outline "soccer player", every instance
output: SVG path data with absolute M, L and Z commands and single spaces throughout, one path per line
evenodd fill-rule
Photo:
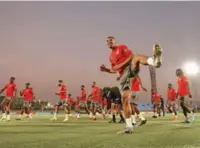
M 85 88 L 85 86 L 83 85 L 81 85 L 81 91 L 80 104 L 81 107 L 84 107 L 85 111 L 89 114 L 89 111 L 87 103 L 87 94 Z
M 159 115 L 160 118 L 161 114 L 161 110 L 163 114 L 164 117 L 165 115 L 165 111 L 164 100 L 162 96 L 160 94 L 160 102 Z
M 176 71 L 176 75 L 178 78 L 177 82 L 178 84 L 178 97 L 180 101 L 180 105 L 183 111 L 183 112 L 185 119 L 184 123 L 190 123 L 188 115 L 188 113 L 191 113 L 192 117 L 192 122 L 196 121 L 195 120 L 195 115 L 193 111 L 189 109 L 189 98 L 193 98 L 192 97 L 190 90 L 188 79 L 184 74 L 185 73 L 181 70 L 183 69 L 177 69 Z
M 90 113 L 90 119 L 96 120 L 96 114 L 98 106 L 98 103 L 100 95 L 100 89 L 97 85 L 96 87 L 96 82 L 93 82 L 92 87 L 92 91 L 90 95 L 89 94 L 88 98 L 91 98 L 91 102 Z
M 147 90 L 142 84 L 142 83 L 141 79 L 139 75 L 136 75 L 131 81 L 131 89 L 132 91 L 131 102 L 132 116 L 131 114 L 132 122 L 133 126 L 136 126 L 136 116 L 138 116 L 140 118 L 141 122 L 139 125 L 140 126 L 144 125 L 144 123 L 145 125 L 147 121 L 144 117 L 140 112 L 137 106 L 137 103 L 136 103 L 139 98 L 140 89 L 142 88 L 143 91 L 147 92 Z
M 108 103 L 110 99 L 111 101 L 111 102 L 107 109 L 109 109 L 107 110 L 111 109 L 112 116 L 112 120 L 108 123 L 116 123 L 116 114 L 119 114 L 120 115 L 120 119 L 119 123 L 124 123 L 125 121 L 125 120 L 122 113 L 122 108 L 121 95 L 120 91 L 118 87 L 104 87 L 103 90 L 103 95 L 108 101 Z
M 159 111 L 160 113 L 160 107 L 161 101 L 160 96 L 157 92 L 152 90 L 153 105 L 153 110 L 154 116 L 153 114 L 152 118 L 157 118 L 158 116 Z
M 71 115 L 71 109 L 72 105 L 76 104 L 75 100 L 73 99 L 71 94 L 69 93 L 66 99 L 66 101 L 64 105 L 65 113 L 66 113 L 65 118 L 63 122 L 65 122 L 69 120 L 69 116 Z
M 126 118 L 126 127 L 123 131 L 118 133 L 128 133 L 126 134 L 132 133 L 133 129 L 133 127 L 131 118 L 131 114 L 130 99 L 132 93 L 130 89 L 130 78 L 136 76 L 136 75 L 139 71 L 140 64 L 141 65 L 151 65 L 158 68 L 162 65 L 162 51 L 161 47 L 157 44 L 156 43 L 153 47 L 153 57 L 148 57 L 143 55 L 139 55 L 133 54 L 131 50 L 125 45 L 124 44 L 118 45 L 117 44 L 115 38 L 111 36 L 107 37 L 107 42 L 108 46 L 111 50 L 110 58 L 111 68 L 107 68 L 105 65 L 101 65 L 99 69 L 103 72 L 112 73 L 118 73 L 119 75 L 119 81 L 121 86 L 120 90 L 122 91 L 122 100 L 125 118 Z
M 20 95 L 23 96 L 24 101 L 22 109 L 20 114 L 18 118 L 17 119 L 17 120 L 21 120 L 21 118 L 24 112 L 28 115 L 29 119 L 32 119 L 32 113 L 31 115 L 32 110 L 31 106 L 33 101 L 35 97 L 34 96 L 33 88 L 31 86 L 30 88 L 30 83 L 26 83 L 25 86 L 25 90 L 24 88 L 21 92 L 20 90 Z
M 57 120 L 57 115 L 59 107 L 63 106 L 65 104 L 66 98 L 67 88 L 65 84 L 64 85 L 63 80 L 59 80 L 58 83 L 58 85 L 59 89 L 57 93 L 54 94 L 58 96 L 59 96 L 59 100 L 57 104 L 55 105 L 55 109 L 53 118 L 50 120 Z
M 103 101 L 102 102 L 102 109 L 103 119 L 106 119 L 108 111 L 107 110 L 107 99 L 104 97 L 102 97 Z
M 6 120 L 8 121 L 12 120 L 10 118 L 10 108 L 12 99 L 16 97 L 17 91 L 16 85 L 15 82 L 15 77 L 11 77 L 10 80 L 11 81 L 7 84 L 5 86 L 0 92 L 1 95 L 5 90 L 6 92 L 6 96 L 4 100 L 2 101 L 1 105 L 2 115 L 2 119 L 1 117 L 0 121 Z
M 168 95 L 167 104 L 168 110 L 173 112 L 173 120 L 176 120 L 177 118 L 176 103 L 176 91 L 173 87 L 172 84 L 168 84 L 167 97 Z

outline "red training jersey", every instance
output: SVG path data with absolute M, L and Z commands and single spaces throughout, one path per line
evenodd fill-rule
M 176 93 L 175 89 L 171 88 L 173 89 L 168 89 L 168 101 L 175 101 L 176 99 Z
M 81 100 L 82 102 L 86 102 L 87 100 L 86 96 L 86 92 L 83 88 L 83 90 L 81 90 Z
M 133 79 L 132 82 L 132 86 L 131 90 L 134 91 L 140 91 L 140 82 L 139 77 L 138 79 L 137 77 Z
M 60 99 L 61 100 L 65 100 L 66 99 L 67 89 L 65 85 L 63 83 L 59 88 L 59 92 L 58 92 Z
M 103 98 L 103 105 L 106 106 L 107 106 L 107 99 L 105 98 Z
M 177 84 L 178 82 L 178 95 L 181 96 L 185 96 L 189 95 L 188 84 L 188 79 L 184 76 L 180 76 L 178 79 Z
M 21 92 L 23 96 L 25 101 L 32 101 L 33 99 L 34 94 L 33 93 L 33 89 L 31 88 L 26 88 Z
M 119 64 L 123 62 L 131 55 L 132 51 L 129 49 L 128 48 L 126 45 L 122 44 L 123 45 L 119 45 L 114 48 L 111 53 L 109 57 L 110 62 L 112 67 L 114 67 L 114 66 Z M 125 69 L 127 65 L 118 70 L 120 76 L 123 74 L 124 70 Z
M 161 101 L 159 96 L 158 93 L 153 93 L 152 96 L 155 103 L 160 103 Z
M 95 101 L 99 101 L 100 93 L 100 88 L 96 86 L 92 87 L 92 100 Z
M 67 100 L 68 104 L 72 105 L 72 104 L 76 103 L 75 102 L 72 97 L 67 97 Z
M 14 95 L 15 90 L 16 92 L 16 84 L 14 83 L 9 83 L 5 85 L 6 92 L 6 96 L 9 97 L 13 97 Z

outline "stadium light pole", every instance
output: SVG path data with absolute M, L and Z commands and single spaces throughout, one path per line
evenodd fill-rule
M 195 83 L 196 79 L 195 81 L 195 78 L 198 74 L 200 70 L 199 68 L 199 64 L 198 66 L 197 62 L 193 61 L 188 62 L 184 63 L 183 68 L 183 69 L 185 73 L 185 74 L 189 76 L 192 83 L 193 84 L 191 84 L 194 90 L 194 98 L 196 101 L 197 95 L 197 89 Z

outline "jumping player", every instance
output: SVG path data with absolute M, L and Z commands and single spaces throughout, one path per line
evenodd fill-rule
M 139 55 L 133 54 L 131 50 L 125 45 L 124 44 L 118 45 L 117 44 L 115 38 L 111 36 L 109 36 L 108 38 L 107 36 L 107 41 L 108 47 L 112 50 L 109 58 L 111 64 L 111 68 L 106 68 L 105 65 L 101 65 L 99 69 L 103 72 L 114 73 L 119 73 L 120 77 L 119 76 L 119 81 L 121 86 L 120 90 L 122 91 L 122 100 L 125 118 L 126 118 L 126 127 L 123 131 L 118 133 L 132 133 L 133 127 L 131 117 L 131 115 L 130 98 L 132 93 L 130 89 L 130 78 L 135 76 L 139 71 L 139 66 L 142 65 L 151 65 L 158 68 L 161 66 L 162 62 L 162 51 L 161 47 L 157 44 L 156 43 L 153 47 L 153 57 L 148 57 L 143 55 Z
M 173 87 L 172 84 L 168 84 L 167 97 L 168 95 L 167 103 L 167 107 L 170 112 L 173 112 L 173 120 L 176 120 L 177 118 L 176 103 L 176 91 Z
M 138 109 L 137 104 L 138 103 L 136 103 L 139 98 L 139 94 L 141 89 L 146 92 L 147 92 L 147 90 L 142 84 L 142 83 L 141 79 L 139 75 L 136 75 L 131 81 L 131 91 L 132 89 L 131 103 L 132 115 L 131 115 L 133 127 L 134 126 L 136 125 L 136 116 L 138 116 L 140 118 L 141 122 L 139 125 L 140 126 L 146 124 L 147 120 L 144 117 L 140 112 Z
M 11 81 L 7 84 L 5 86 L 0 92 L 1 95 L 5 90 L 6 92 L 6 96 L 4 100 L 3 100 L 1 104 L 2 114 L 2 119 L 1 117 L 0 121 L 6 120 L 8 121 L 12 120 L 10 118 L 10 108 L 12 99 L 16 97 L 17 90 L 15 82 L 15 77 L 11 77 L 10 80 Z
M 185 73 L 181 70 L 183 69 L 177 69 L 176 71 L 176 75 L 178 78 L 177 82 L 178 84 L 178 97 L 180 101 L 180 105 L 183 111 L 183 112 L 185 119 L 184 123 L 190 123 L 189 116 L 188 118 L 188 113 L 191 113 L 192 117 L 192 122 L 196 121 L 195 120 L 195 116 L 194 111 L 190 110 L 189 107 L 189 98 L 193 98 L 192 97 L 190 90 L 188 79 L 184 74 Z
M 28 115 L 29 119 L 32 119 L 32 113 L 31 115 L 32 110 L 31 106 L 33 101 L 35 97 L 34 96 L 33 88 L 31 86 L 30 88 L 30 83 L 26 83 L 25 86 L 25 90 L 24 88 L 21 92 L 20 90 L 20 95 L 23 96 L 24 101 L 22 109 L 20 114 L 18 118 L 17 119 L 17 120 L 21 120 L 21 118 L 24 112 Z
M 58 96 L 59 96 L 59 101 L 55 106 L 55 110 L 53 118 L 50 120 L 57 120 L 57 115 L 59 107 L 63 106 L 65 104 L 66 98 L 67 89 L 65 84 L 64 84 L 62 80 L 59 80 L 58 83 L 59 89 L 57 93 L 54 94 Z

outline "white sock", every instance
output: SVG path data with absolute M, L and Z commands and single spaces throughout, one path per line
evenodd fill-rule
M 66 114 L 65 116 L 65 120 L 66 118 L 68 121 L 69 115 L 70 114 Z
M 150 56 L 147 60 L 147 64 L 150 65 L 154 66 L 153 65 L 153 58 L 151 57 Z
M 58 117 L 57 116 L 57 113 L 54 113 L 54 118 Z
M 154 116 L 157 116 L 157 114 L 158 113 L 154 112 Z
M 131 118 L 127 118 L 125 119 L 126 123 L 126 127 L 129 128 L 133 128 L 132 122 Z
M 131 115 L 132 123 L 135 124 L 136 124 L 136 115 Z
M 6 118 L 6 113 L 3 113 L 2 116 L 4 118 Z
M 92 118 L 93 116 L 91 111 L 89 117 Z
M 139 117 L 143 122 L 145 119 L 144 117 L 140 112 Z

